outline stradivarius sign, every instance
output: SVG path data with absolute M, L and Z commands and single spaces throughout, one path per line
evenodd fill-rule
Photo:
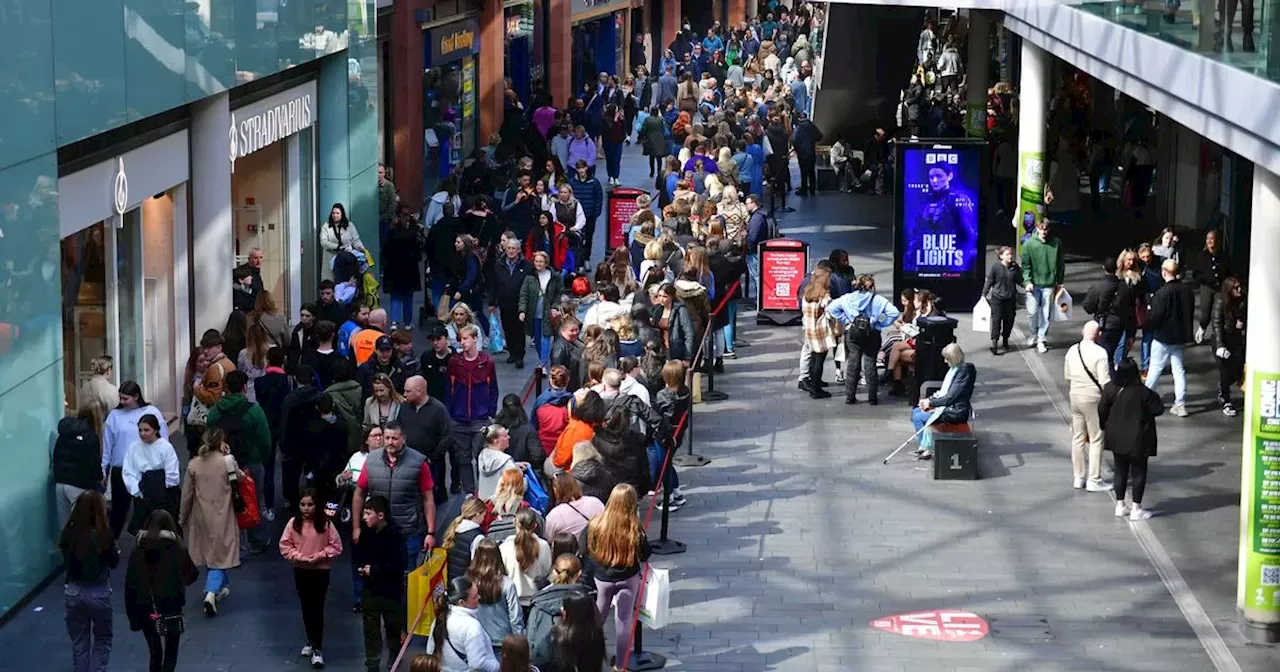
M 236 160 L 259 150 L 297 132 L 310 127 L 314 121 L 312 94 L 307 93 L 238 120 L 234 112 L 231 115 L 231 124 L 228 133 L 229 157 L 233 173 Z

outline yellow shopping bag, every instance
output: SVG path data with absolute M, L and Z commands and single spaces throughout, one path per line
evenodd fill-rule
M 408 575 L 407 596 L 407 623 L 414 626 L 411 635 L 430 636 L 434 622 L 434 596 L 446 590 L 446 551 L 438 548 L 433 550 L 427 561 Z

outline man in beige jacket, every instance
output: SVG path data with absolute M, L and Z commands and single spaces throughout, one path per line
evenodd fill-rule
M 1102 479 L 1103 432 L 1100 425 L 1098 407 L 1103 387 L 1111 380 L 1110 359 L 1106 350 L 1096 342 L 1099 336 L 1099 324 L 1092 320 L 1083 325 L 1081 342 L 1070 347 L 1065 355 L 1064 374 L 1069 386 L 1069 398 L 1072 420 L 1072 441 L 1073 487 L 1091 492 L 1106 492 L 1111 490 L 1112 484 Z

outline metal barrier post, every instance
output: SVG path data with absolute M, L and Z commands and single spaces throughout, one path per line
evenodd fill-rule
M 729 399 L 729 395 L 721 391 L 715 390 L 715 375 L 714 338 L 711 328 L 709 324 L 707 331 L 704 351 L 710 352 L 714 355 L 707 360 L 708 389 L 702 395 L 703 401 L 723 401 Z
M 688 451 L 684 454 L 676 454 L 672 456 L 671 463 L 682 468 L 689 467 L 698 467 L 708 465 L 711 460 L 693 452 L 694 435 L 693 430 L 693 408 L 692 405 L 686 417 L 686 428 L 685 432 L 688 442 Z
M 643 627 L 638 618 L 634 622 L 633 649 L 624 666 L 619 668 L 625 672 L 640 672 L 663 669 L 666 664 L 666 658 L 659 654 L 643 650 L 642 633 Z
M 650 542 L 651 553 L 655 555 L 672 555 L 686 552 L 687 548 L 684 543 L 668 538 L 668 531 L 670 507 L 670 489 L 658 483 L 654 483 L 653 488 L 662 487 L 662 509 L 660 535 L 659 539 Z M 669 465 L 664 464 L 660 478 L 662 479 Z

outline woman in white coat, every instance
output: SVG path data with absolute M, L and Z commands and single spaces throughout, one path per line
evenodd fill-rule
M 440 663 L 440 669 L 444 672 L 500 672 L 500 663 L 494 654 L 490 639 L 476 615 L 479 604 L 478 590 L 470 579 L 464 576 L 451 579 L 446 590 L 438 593 L 435 598 L 435 621 L 427 649 Z
M 320 243 L 323 250 L 322 279 L 334 280 L 333 263 L 335 258 L 340 251 L 346 250 L 362 256 L 365 252 L 365 247 L 355 227 L 349 220 L 344 206 L 340 203 L 333 203 L 329 219 L 320 229 Z

